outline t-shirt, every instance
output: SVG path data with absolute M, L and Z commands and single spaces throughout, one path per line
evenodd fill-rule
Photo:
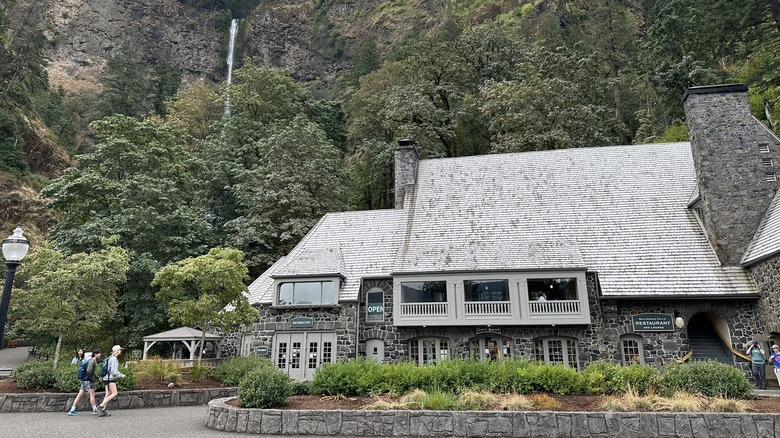
M 775 368 L 780 368 L 780 354 L 776 353 L 774 354 L 772 354 L 769 359 L 773 364 Z
M 752 363 L 759 364 L 764 364 L 765 362 L 765 358 L 763 354 L 761 353 L 760 348 L 757 346 L 752 349 L 751 350 L 751 359 Z

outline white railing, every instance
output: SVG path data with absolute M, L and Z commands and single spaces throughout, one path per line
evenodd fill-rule
M 448 311 L 447 303 L 401 303 L 401 316 L 426 316 L 435 315 L 440 316 L 447 315 Z
M 552 315 L 577 315 L 581 314 L 580 301 L 576 300 L 551 300 L 547 301 L 529 301 L 529 312 L 531 316 L 539 315 L 543 315 L 547 316 Z
M 478 301 L 474 302 L 465 302 L 465 315 L 511 315 L 510 301 Z

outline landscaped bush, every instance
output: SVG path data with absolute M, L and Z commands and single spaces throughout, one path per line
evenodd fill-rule
M 700 394 L 712 397 L 721 396 L 731 398 L 752 398 L 750 383 L 742 372 L 732 366 L 713 361 L 695 361 L 690 363 L 669 365 L 663 368 L 657 380 L 660 393 L 667 397 L 671 397 L 677 392 L 682 391 L 695 394 Z
M 523 368 L 518 371 L 516 387 L 522 393 L 549 392 L 564 395 L 581 393 L 583 388 L 582 381 L 582 377 L 575 369 L 567 368 L 562 365 L 553 365 L 538 363 Z
M 125 374 L 126 378 L 120 378 L 115 381 L 118 391 L 126 391 L 133 390 L 137 383 L 137 379 L 135 371 L 131 368 L 126 365 L 120 365 L 119 370 L 121 373 Z M 97 372 L 95 383 L 95 390 L 100 391 L 104 390 L 104 383 L 99 376 L 99 372 Z
M 54 387 L 64 392 L 78 392 L 80 389 L 80 381 L 77 374 L 80 365 L 78 364 L 71 365 L 70 363 L 66 365 L 60 365 L 54 373 L 55 382 L 54 383 Z
M 182 371 L 180 365 L 170 360 L 164 360 L 158 357 L 152 358 L 136 363 L 133 368 L 137 375 L 137 378 L 141 380 L 162 381 L 181 384 L 182 380 Z
M 261 366 L 246 374 L 239 384 L 238 389 L 238 398 L 240 406 L 244 408 L 272 408 L 282 406 L 292 393 L 292 387 L 287 375 L 276 367 Z
M 295 381 L 291 383 L 291 390 L 293 395 L 311 395 L 311 382 L 305 382 Z
M 53 387 L 55 382 L 55 375 L 51 361 L 39 362 L 32 361 L 24 363 L 17 367 L 13 372 L 12 376 L 16 381 L 17 386 L 22 389 L 26 389 L 39 388 L 43 389 Z
M 238 385 L 241 380 L 245 376 L 251 371 L 261 368 L 267 367 L 276 368 L 269 360 L 256 356 L 240 356 L 228 360 L 218 366 L 215 371 L 214 376 L 218 379 L 222 381 L 225 385 L 232 386 Z
M 584 390 L 589 393 L 596 394 L 609 394 L 624 393 L 630 389 L 635 391 L 640 394 L 646 394 L 650 388 L 654 387 L 658 374 L 658 370 L 652 366 L 634 364 L 627 366 L 601 361 L 597 361 L 588 365 L 582 373 Z
M 215 373 L 215 367 L 203 365 L 193 365 L 190 370 L 190 374 L 192 381 L 202 381 L 211 379 Z
M 313 394 L 355 396 L 366 396 L 379 391 L 384 392 L 389 388 L 383 384 L 379 369 L 384 366 L 372 361 L 360 358 L 362 359 L 324 364 L 315 374 L 311 389 Z M 389 367 L 394 365 L 383 365 Z

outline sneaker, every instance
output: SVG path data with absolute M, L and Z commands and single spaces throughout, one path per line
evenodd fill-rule
M 101 406 L 97 406 L 98 414 L 98 415 L 102 417 L 107 415 L 105 408 Z
M 99 415 L 99 410 L 98 412 L 97 408 L 96 408 L 92 410 L 92 415 Z
M 70 410 L 69 412 L 68 410 L 68 415 L 75 416 L 79 415 L 79 413 L 78 412 L 74 410 Z

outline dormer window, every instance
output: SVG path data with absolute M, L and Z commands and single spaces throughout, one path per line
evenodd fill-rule
M 767 143 L 763 143 L 758 145 L 759 147 L 759 152 L 762 153 L 769 153 L 770 151 L 769 144 Z
M 304 282 L 284 282 L 279 284 L 278 293 L 278 305 L 282 306 L 309 305 L 332 305 L 337 304 L 338 300 L 337 288 L 334 281 L 308 281 Z
M 704 218 L 704 210 L 703 203 L 699 199 L 691 208 L 696 218 L 699 223 L 702 230 L 706 230 Z
M 762 158 L 762 163 L 763 167 L 765 167 L 769 168 L 774 167 L 773 159 L 771 158 Z

